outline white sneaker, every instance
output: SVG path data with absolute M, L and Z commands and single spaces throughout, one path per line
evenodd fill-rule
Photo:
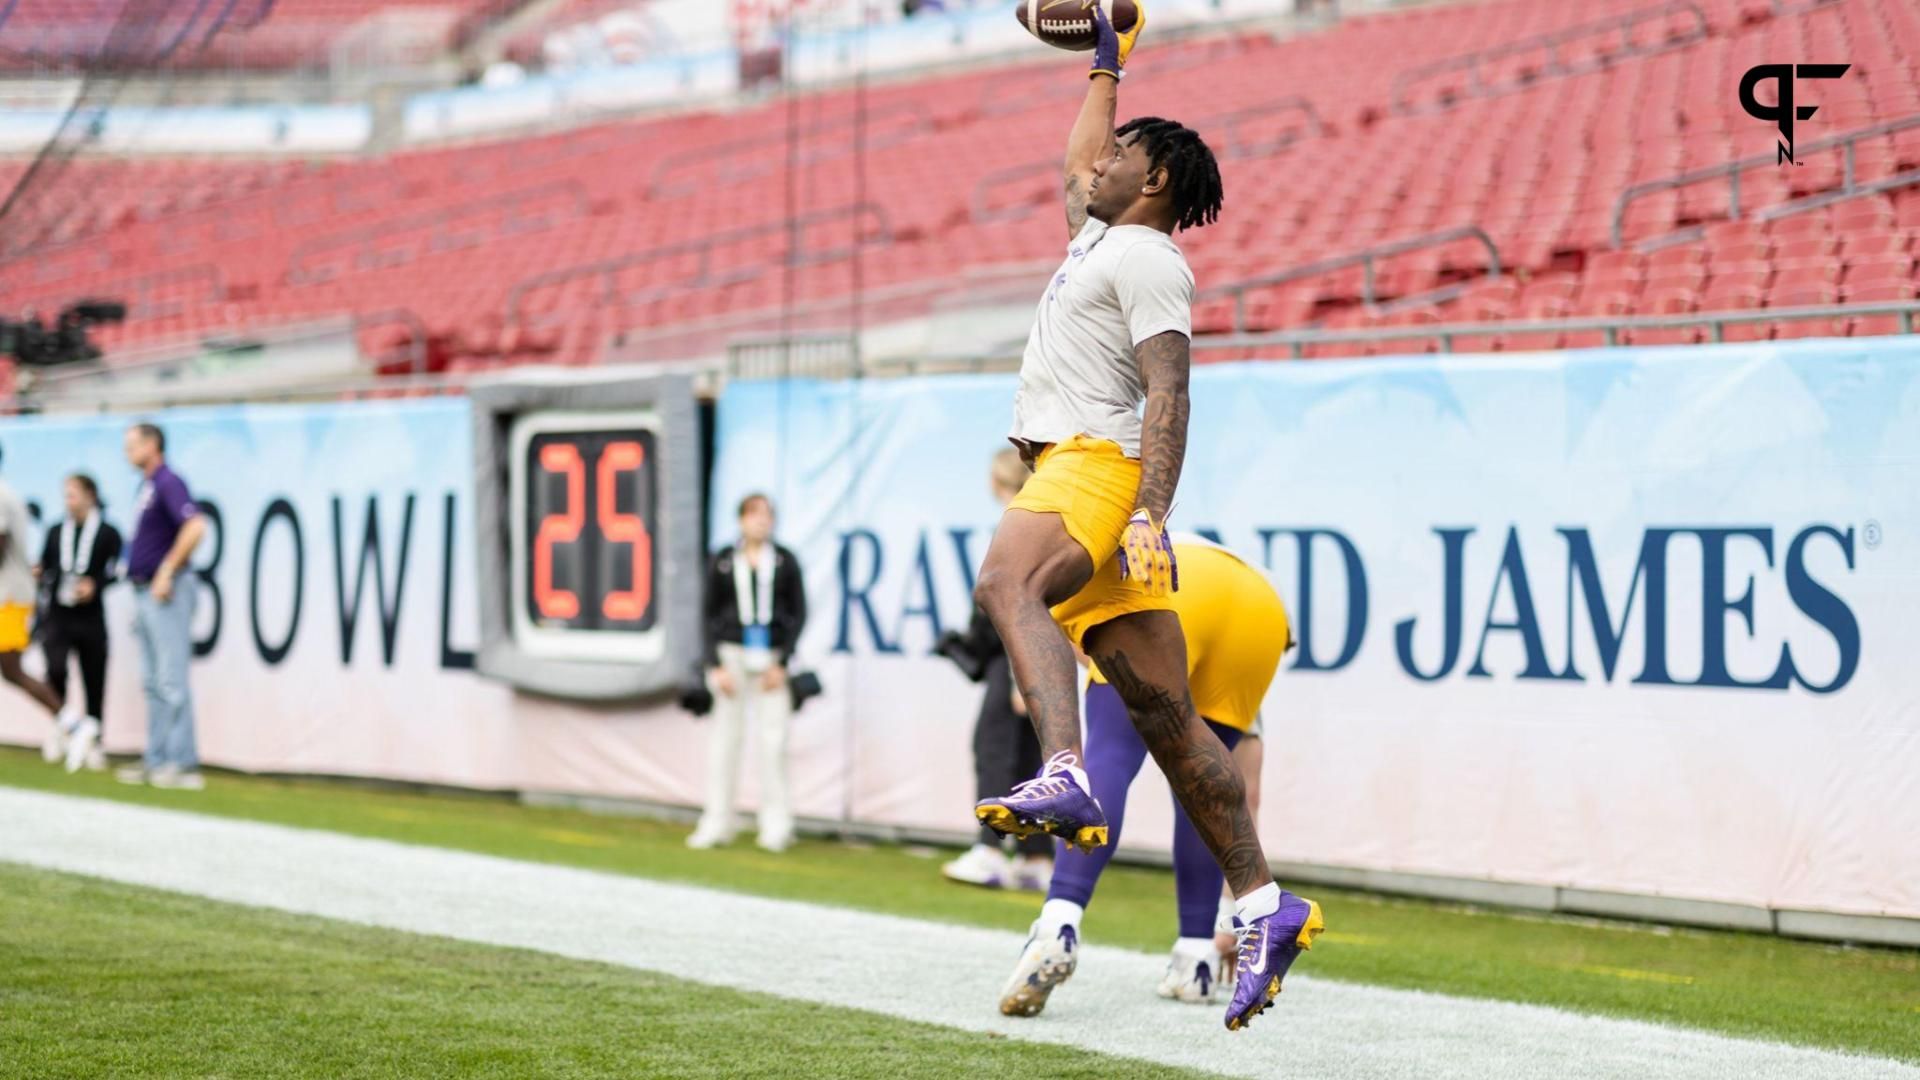
M 696 850 L 707 850 L 729 844 L 734 838 L 732 833 L 719 829 L 700 825 L 686 840 L 687 847 Z
M 197 771 L 184 771 L 174 766 L 163 766 L 153 771 L 147 778 L 151 786 L 164 789 L 194 791 L 204 790 L 205 784 L 203 776 Z
M 62 762 L 66 752 L 69 728 L 69 715 L 63 712 L 52 720 L 42 745 L 43 761 L 50 764 Z
M 1012 860 L 1009 887 L 1023 891 L 1045 893 L 1049 890 L 1053 865 L 1052 859 L 1027 856 L 1017 856 Z
M 1168 966 L 1156 991 L 1162 998 L 1196 1004 L 1213 1003 L 1220 978 L 1221 958 L 1212 939 L 1180 939 L 1174 946 Z
M 1045 925 L 1037 919 L 1015 969 L 1003 989 L 1000 1000 L 1000 1010 L 1003 1015 L 1029 1017 L 1038 1015 L 1044 1008 L 1052 990 L 1072 976 L 1077 965 L 1078 939 L 1076 928 L 1069 924 Z
M 84 766 L 87 771 L 94 772 L 105 772 L 108 765 L 108 760 L 102 748 L 96 744 L 87 754 Z
M 944 877 L 955 882 L 991 888 L 1002 888 L 1011 878 L 1009 862 L 1000 848 L 977 843 L 961 855 L 942 865 L 941 872 Z
M 760 834 L 756 842 L 760 849 L 769 853 L 778 854 L 786 852 L 793 844 L 794 838 L 791 833 L 777 835 Z
M 65 768 L 68 773 L 75 773 L 87 762 L 92 754 L 97 751 L 100 732 L 100 722 L 88 717 L 80 720 L 69 739 L 65 754 Z
M 144 785 L 148 783 L 148 774 L 143 765 L 136 764 L 121 767 L 115 771 L 115 779 L 120 783 L 132 785 Z

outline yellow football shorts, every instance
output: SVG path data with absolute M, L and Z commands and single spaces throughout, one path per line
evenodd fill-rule
M 30 620 L 32 609 L 29 605 L 14 603 L 0 604 L 0 653 L 24 652 L 30 643 Z
M 1077 594 L 1051 609 L 1052 617 L 1078 646 L 1087 630 L 1113 619 L 1140 611 L 1172 609 L 1172 596 L 1151 597 L 1139 584 L 1121 579 L 1120 543 L 1135 506 L 1140 480 L 1140 462 L 1127 457 L 1116 442 L 1081 435 L 1047 446 L 1037 458 L 1033 473 L 1009 508 L 1059 515 L 1068 534 L 1087 551 L 1095 567 L 1093 577 Z
M 1265 575 L 1225 549 L 1206 544 L 1176 542 L 1175 551 L 1180 587 L 1173 597 L 1172 609 L 1179 616 L 1186 642 L 1189 683 L 1197 714 L 1209 720 L 1245 732 L 1253 726 L 1281 659 L 1291 640 L 1290 624 L 1284 604 Z M 1094 682 L 1105 682 L 1096 667 L 1090 674 Z

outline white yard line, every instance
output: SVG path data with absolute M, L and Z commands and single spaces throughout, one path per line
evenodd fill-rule
M 998 1015 L 993 1002 L 1022 941 L 1014 934 L 749 896 L 588 871 L 103 801 L 0 788 L 0 860 L 243 904 L 646 969 L 710 984 L 1245 1077 L 1358 1078 L 1618 1077 L 1920 1080 L 1920 1070 L 1891 1062 L 1516 1005 L 1291 977 L 1280 1003 L 1242 1034 L 1224 1032 L 1219 1008 L 1176 1005 L 1153 996 L 1163 958 L 1095 944 L 1085 949 L 1077 976 L 1057 992 L 1042 1018 L 1017 1022 Z

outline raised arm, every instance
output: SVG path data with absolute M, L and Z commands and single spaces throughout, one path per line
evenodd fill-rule
M 1090 86 L 1068 140 L 1064 169 L 1064 186 L 1069 240 L 1076 236 L 1088 221 L 1088 199 L 1094 164 L 1114 154 L 1118 84 L 1126 62 L 1147 19 L 1143 0 L 1136 0 L 1137 19 L 1124 35 L 1116 32 L 1102 5 L 1094 0 L 1082 0 L 1095 23 L 1098 39 L 1089 76 Z
M 1136 507 L 1147 511 L 1155 523 L 1165 523 L 1184 463 L 1189 413 L 1190 340 L 1179 331 L 1165 331 L 1140 342 L 1135 351 L 1146 396 L 1140 450 L 1141 478 Z
M 1090 78 L 1088 91 L 1069 137 L 1064 167 L 1064 183 L 1067 225 L 1070 239 L 1077 236 L 1088 220 L 1088 189 L 1092 179 L 1094 163 L 1113 155 L 1118 79 L 1104 72 L 1094 72 Z

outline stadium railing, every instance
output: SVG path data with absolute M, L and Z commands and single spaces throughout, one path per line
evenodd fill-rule
M 1693 45 L 1711 36 L 1711 24 L 1705 11 L 1692 0 L 1669 0 L 1665 3 L 1475 51 L 1405 70 L 1394 79 L 1391 95 L 1392 112 L 1402 115 L 1448 109 L 1465 100 L 1488 98 L 1530 88 L 1545 79 L 1571 77 L 1610 67 L 1622 60 L 1657 55 Z M 1409 94 L 1410 88 L 1458 72 L 1465 72 L 1468 85 L 1458 93 L 1449 89 L 1429 103 L 1416 103 Z M 1656 42 L 1635 42 L 1635 30 L 1646 24 L 1664 23 L 1675 16 L 1691 16 L 1694 25 L 1683 33 L 1662 32 Z M 1619 48 L 1611 51 L 1590 53 L 1583 59 L 1568 62 L 1564 51 L 1576 43 L 1609 37 L 1619 35 Z M 1543 54 L 1541 66 L 1520 66 L 1504 77 L 1488 78 L 1482 72 L 1488 64 L 1537 53 Z
M 1704 327 L 1711 342 L 1725 341 L 1728 326 L 1827 320 L 1831 324 L 1870 317 L 1890 320 L 1900 334 L 1913 334 L 1920 325 L 1920 301 L 1653 316 L 1440 324 L 1348 330 L 1305 330 L 1250 334 L 1202 335 L 1194 340 L 1195 358 L 1202 362 L 1253 357 L 1275 360 L 1305 360 L 1308 347 L 1359 343 L 1381 346 L 1379 356 L 1419 356 L 1429 350 L 1391 348 L 1403 342 L 1430 343 L 1436 353 L 1455 353 L 1462 339 L 1595 334 L 1607 345 L 1623 345 L 1636 332 Z M 202 347 L 189 355 L 156 353 L 143 361 L 44 374 L 1 411 L 117 411 L 199 404 L 407 397 L 464 393 L 469 384 L 490 377 L 486 372 L 425 373 L 289 379 L 282 384 L 212 378 L 181 380 L 171 377 L 219 350 Z M 626 362 L 601 365 L 600 369 L 687 373 L 706 390 L 716 389 L 721 379 L 893 377 L 916 374 L 1006 372 L 1019 368 L 1023 342 L 1013 339 L 982 347 L 868 356 L 860 336 L 842 329 L 737 332 L 705 357 L 668 360 L 647 359 L 648 348 L 628 349 Z M 288 327 L 229 344 L 253 351 L 330 333 L 360 333 L 385 316 L 406 325 L 408 314 L 398 309 L 383 316 Z M 415 333 L 413 349 L 424 339 L 424 330 Z
M 1231 296 L 1234 301 L 1233 331 L 1244 334 L 1247 326 L 1247 297 L 1250 292 L 1276 287 L 1290 282 L 1322 276 L 1355 266 L 1363 270 L 1362 301 L 1370 307 L 1378 303 L 1376 280 L 1379 262 L 1390 257 L 1469 240 L 1479 243 L 1486 251 L 1486 277 L 1446 286 L 1413 296 L 1396 298 L 1396 302 L 1424 305 L 1443 301 L 1456 295 L 1468 285 L 1500 278 L 1502 269 L 1500 256 L 1492 237 L 1477 226 L 1463 226 L 1427 234 L 1292 268 L 1272 274 L 1211 287 L 1196 294 L 1196 304 Z
M 1433 341 L 1440 353 L 1454 353 L 1457 339 L 1586 333 L 1598 333 L 1606 346 L 1624 345 L 1634 332 L 1704 328 L 1711 343 L 1725 342 L 1728 326 L 1824 321 L 1839 323 L 1870 317 L 1892 317 L 1902 334 L 1913 334 L 1920 311 L 1920 300 L 1646 316 L 1433 324 L 1348 330 L 1301 330 L 1266 333 L 1202 336 L 1194 341 L 1194 350 L 1284 350 L 1289 358 L 1305 359 L 1305 349 L 1315 345 L 1389 343 L 1409 341 Z
M 1630 345 L 1634 333 L 1703 327 L 1710 343 L 1726 342 L 1728 326 L 1819 321 L 1838 324 L 1869 317 L 1890 319 L 1901 334 L 1912 334 L 1920 323 L 1920 299 L 1914 301 L 1648 316 L 1435 324 L 1343 330 L 1303 330 L 1245 334 L 1200 335 L 1192 341 L 1196 361 L 1204 362 L 1251 357 L 1272 360 L 1311 360 L 1305 350 L 1320 345 L 1380 345 L 1379 357 L 1486 352 L 1485 348 L 1461 349 L 1461 339 L 1511 338 L 1593 334 L 1606 346 Z M 729 360 L 728 375 L 737 378 L 762 378 L 785 374 L 824 378 L 907 375 L 950 371 L 972 373 L 1016 370 L 1020 363 L 1023 341 L 1008 341 L 998 348 L 966 354 L 949 353 L 903 357 L 862 357 L 857 348 L 842 347 L 839 356 L 818 343 L 845 340 L 845 334 L 817 333 L 790 337 L 807 345 L 792 352 L 784 367 L 766 358 L 779 355 L 782 340 L 771 334 L 742 340 L 744 361 Z M 1390 346 L 1409 342 L 1432 343 L 1432 348 L 1395 349 Z M 1559 347 L 1503 350 L 1515 352 L 1559 351 Z
M 1920 168 L 1862 183 L 1859 179 L 1858 148 L 1864 142 L 1920 127 L 1920 112 L 1901 118 L 1799 144 L 1794 150 L 1801 156 L 1839 149 L 1843 156 L 1842 186 L 1752 212 L 1752 217 L 1762 221 L 1788 216 L 1858 196 L 1920 184 Z M 1777 152 L 1746 157 L 1634 185 L 1624 190 L 1615 202 L 1610 229 L 1614 249 L 1625 248 L 1625 220 L 1629 206 L 1643 197 L 1712 181 L 1724 181 L 1728 187 L 1728 220 L 1741 220 L 1744 210 L 1741 199 L 1741 173 L 1777 165 Z M 1647 250 L 1687 242 L 1703 235 L 1703 226 L 1696 226 L 1639 241 L 1638 249 Z

